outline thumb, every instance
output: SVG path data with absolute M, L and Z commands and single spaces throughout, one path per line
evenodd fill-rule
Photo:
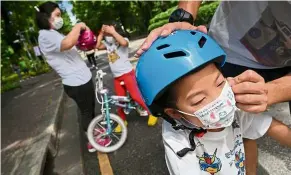
M 232 77 L 228 77 L 227 80 L 230 86 L 232 86 L 236 84 L 234 78 Z

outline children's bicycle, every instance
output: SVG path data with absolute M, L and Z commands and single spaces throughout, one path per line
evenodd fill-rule
M 103 77 L 107 74 L 101 70 L 98 70 L 96 74 L 96 86 L 95 91 L 97 100 L 101 105 L 101 111 L 102 113 L 94 118 L 89 125 L 87 133 L 89 142 L 91 143 L 94 148 L 101 152 L 111 152 L 115 151 L 121 147 L 125 143 L 127 136 L 127 128 L 123 120 L 118 116 L 116 114 L 110 113 L 110 104 L 123 108 L 125 114 L 129 114 L 133 110 L 138 110 L 139 106 L 135 101 L 131 99 L 130 95 L 124 96 L 109 95 L 109 90 L 103 87 Z M 115 132 L 115 129 L 119 124 L 121 128 L 121 132 Z M 101 100 L 99 100 L 99 93 L 101 96 Z M 121 82 L 121 85 L 124 85 L 124 82 Z

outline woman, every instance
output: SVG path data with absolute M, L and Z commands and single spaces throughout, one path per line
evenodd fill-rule
M 61 11 L 57 3 L 50 2 L 46 2 L 37 7 L 35 7 L 37 11 L 36 18 L 36 23 L 40 30 L 38 40 L 40 48 L 44 55 L 48 63 L 61 77 L 65 92 L 70 97 L 76 102 L 81 112 L 81 124 L 84 131 L 86 132 L 89 124 L 95 115 L 95 96 L 91 72 L 75 48 L 81 31 L 89 28 L 83 23 L 77 23 L 66 37 L 57 31 L 63 26 L 63 20 L 61 17 Z M 89 142 L 87 146 L 90 152 L 96 151 Z M 98 140 L 105 144 L 108 144 L 109 140 Z

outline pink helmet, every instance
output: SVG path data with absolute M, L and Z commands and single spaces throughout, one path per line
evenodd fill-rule
M 90 30 L 86 30 L 82 31 L 79 37 L 78 42 L 76 46 L 79 50 L 86 51 L 94 49 L 97 42 L 97 39 L 93 32 Z

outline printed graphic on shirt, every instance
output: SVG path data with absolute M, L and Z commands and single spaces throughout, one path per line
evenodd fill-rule
M 197 157 L 199 160 L 200 169 L 203 171 L 210 173 L 211 175 L 215 175 L 217 173 L 221 170 L 222 166 L 221 160 L 217 157 L 216 158 L 217 149 L 216 147 L 214 154 L 213 152 L 213 155 L 211 155 L 205 152 L 204 153 L 201 157 L 197 156 Z
M 237 120 L 234 120 L 232 124 L 233 129 L 240 128 L 239 124 L 238 124 Z
M 241 148 L 239 151 L 235 153 L 235 165 L 238 170 L 238 175 L 244 175 L 245 173 L 245 165 L 244 167 L 245 158 L 244 154 L 241 150 Z
M 243 146 L 242 138 L 241 134 L 237 134 L 239 135 L 236 135 L 234 147 L 233 149 L 226 153 L 225 152 L 225 157 L 229 159 L 230 158 L 234 155 L 235 155 L 235 153 L 236 149 L 242 146 Z
M 261 17 L 255 25 L 249 29 L 246 33 L 239 41 L 249 50 L 256 60 L 255 61 L 267 66 L 276 66 L 280 67 L 287 66 L 291 66 L 291 26 L 287 26 L 283 21 L 278 21 L 273 15 L 269 7 L 263 12 Z
M 116 61 L 120 58 L 118 54 L 117 55 L 116 50 L 111 51 L 113 52 L 108 53 L 108 58 L 110 63 L 114 63 Z

